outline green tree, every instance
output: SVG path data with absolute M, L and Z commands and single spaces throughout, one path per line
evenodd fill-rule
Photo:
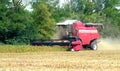
M 108 27 L 112 27 L 107 29 L 108 32 L 104 33 L 107 34 L 109 36 L 114 37 L 118 37 L 120 35 L 119 31 L 120 29 L 119 25 L 120 26 L 119 22 L 120 24 L 120 17 L 119 19 L 120 15 L 119 11 L 115 8 L 119 3 L 120 5 L 120 1 L 118 0 L 105 0 L 104 2 L 105 6 L 103 10 L 103 11 L 106 15 L 106 19 L 107 23 L 105 24 L 106 26 L 104 27 L 110 26 Z M 110 32 L 112 33 L 109 33 Z
M 34 22 L 33 22 L 36 27 L 38 30 L 35 30 L 38 32 L 37 39 L 45 40 L 46 39 L 50 39 L 52 36 L 54 32 L 55 26 L 55 24 L 54 19 L 51 18 L 51 14 L 50 14 L 46 5 L 44 4 L 38 3 L 37 2 L 35 6 L 34 4 L 33 18 Z
M 10 22 L 11 21 L 7 18 L 9 17 L 6 17 L 6 16 L 8 12 L 9 11 L 7 7 L 8 7 L 10 3 L 9 2 L 8 0 L 1 0 L 0 3 L 0 38 L 1 40 L 0 41 L 5 41 L 6 38 L 7 40 L 7 33 L 5 32 L 8 32 L 7 26 L 9 26 Z
M 19 44 L 24 43 L 29 43 L 32 38 L 34 38 L 33 30 L 30 30 L 35 27 L 32 25 L 32 19 L 29 12 L 24 9 L 24 6 L 22 6 L 21 1 L 22 0 L 12 0 L 11 2 L 8 0 L 9 1 L 3 0 L 5 1 L 1 1 L 0 3 L 2 3 L 0 7 L 1 11 L 0 9 L 1 12 L 0 15 L 1 13 L 0 18 L 1 18 L 0 21 L 0 39 L 1 39 L 0 41 L 5 43 L 16 44 L 21 43 Z

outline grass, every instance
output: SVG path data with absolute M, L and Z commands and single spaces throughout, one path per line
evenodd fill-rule
M 120 49 L 116 49 L 112 50 L 113 49 L 107 50 L 109 49 L 103 49 L 95 51 L 89 50 L 83 50 L 75 52 L 66 51 L 66 48 L 58 46 L 50 47 L 52 46 L 38 46 L 22 45 L 14 45 L 16 46 L 10 45 L 0 45 L 0 71 L 120 71 Z
M 23 45 L 0 45 L 0 53 L 18 53 L 31 52 L 41 52 L 46 51 L 44 52 L 48 51 L 46 52 L 57 51 L 66 51 L 67 49 L 68 48 L 57 46 L 37 46 Z
M 102 50 L 96 51 L 84 50 L 86 51 L 82 50 L 84 51 L 74 52 L 61 51 L 55 52 L 44 52 L 28 53 L 0 53 L 0 71 L 119 71 L 120 69 L 120 54 L 119 50 L 104 50 L 106 51 Z

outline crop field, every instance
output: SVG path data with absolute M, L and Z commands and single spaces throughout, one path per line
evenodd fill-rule
M 58 49 L 50 47 L 44 47 L 44 48 L 41 46 L 37 47 L 39 46 L 33 48 L 33 46 L 21 46 L 4 45 L 0 45 L 0 71 L 120 71 L 120 48 L 119 44 L 115 43 L 102 42 L 100 43 L 99 44 L 99 49 L 97 51 L 87 50 L 84 49 L 80 51 L 74 52 L 66 51 L 66 48 L 62 48 L 58 46 L 54 46 L 54 47 L 58 47 Z M 21 49 L 19 49 L 19 47 L 23 48 Z M 16 47 L 17 49 L 13 48 Z M 26 48 L 29 47 L 31 48 Z M 114 45 L 111 45 L 112 44 Z M 11 50 L 12 49 L 14 50 Z

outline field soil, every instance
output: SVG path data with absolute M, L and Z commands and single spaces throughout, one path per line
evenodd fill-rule
M 114 46 L 110 44 L 114 44 L 112 43 L 104 42 L 100 42 L 99 45 L 99 49 L 97 51 L 87 50 L 83 50 L 75 52 L 66 51 L 48 52 L 35 52 L 17 53 L 0 53 L 0 71 L 120 71 L 120 49 L 119 44 L 114 45 Z

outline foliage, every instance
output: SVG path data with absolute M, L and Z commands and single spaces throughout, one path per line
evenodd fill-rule
M 119 31 L 120 29 L 119 25 L 120 26 L 119 22 L 120 24 L 120 17 L 119 19 L 120 15 L 120 13 L 116 8 L 115 10 L 115 6 L 120 2 L 119 0 L 107 0 L 109 1 L 106 0 L 105 5 L 105 7 L 103 11 L 105 13 L 106 17 L 105 24 L 106 22 L 105 26 L 107 29 L 105 30 L 109 32 L 104 33 L 108 36 L 115 37 L 118 37 L 120 35 Z M 108 27 L 110 28 L 107 28 Z M 110 32 L 111 32 L 111 33 L 110 34 Z M 110 35 L 108 35 L 108 34 L 109 34 Z
M 38 34 L 37 39 L 46 40 L 44 39 L 49 39 L 53 36 L 55 25 L 54 19 L 53 19 L 50 17 L 51 15 L 48 10 L 47 6 L 45 4 L 37 3 L 36 4 L 35 8 L 34 6 L 33 17 L 33 21 L 34 19 L 33 23 L 35 24 L 36 28 L 37 28 L 39 29 L 35 31 L 38 31 Z
M 1 8 L 0 19 L 1 17 L 0 22 L 0 39 L 1 39 L 0 41 L 6 43 L 14 44 L 21 43 L 28 43 L 30 42 L 30 38 L 31 39 L 34 37 L 33 30 L 30 30 L 35 27 L 33 25 L 32 27 L 32 22 L 31 17 L 29 12 L 24 10 L 24 7 L 21 5 L 22 4 L 17 2 L 17 5 L 16 2 L 13 0 L 11 0 L 13 1 L 9 3 L 9 1 L 3 2 L 1 5 L 5 6 L 3 7 Z M 7 4 L 8 6 L 7 8 L 6 6 Z

